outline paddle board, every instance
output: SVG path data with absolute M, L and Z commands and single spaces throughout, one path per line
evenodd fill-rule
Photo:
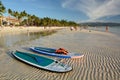
M 56 60 L 41 56 L 39 56 L 35 54 L 28 53 L 24 52 L 16 51 L 11 53 L 13 54 L 12 55 L 16 58 L 24 62 L 39 68 L 51 71 L 56 72 L 67 72 L 71 70 L 73 70 L 71 69 L 73 68 L 68 65 Z
M 68 55 L 61 54 L 57 54 L 55 51 L 57 50 L 52 48 L 36 47 L 30 47 L 31 50 L 41 54 L 45 54 L 45 55 L 57 57 L 62 58 L 80 58 L 84 56 L 83 54 L 73 53 L 68 53 Z

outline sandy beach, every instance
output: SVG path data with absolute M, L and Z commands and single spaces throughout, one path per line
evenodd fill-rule
M 25 42 L 6 48 L 0 48 L 0 80 L 120 80 L 120 37 L 117 36 L 111 33 L 107 32 L 93 31 L 89 32 L 89 30 L 84 30 L 70 31 L 70 30 L 65 28 L 65 29 L 58 30 L 58 32 L 54 34 L 47 36 L 31 41 Z M 65 62 L 70 65 L 73 69 L 72 71 L 65 73 L 58 73 L 46 71 L 32 66 L 28 65 L 17 60 L 10 54 L 10 51 L 17 50 L 34 53 L 28 50 L 28 48 L 32 46 L 38 46 L 54 48 L 58 48 L 62 47 L 66 49 L 70 52 L 81 53 L 79 54 L 84 54 L 84 57 L 79 59 L 64 59 L 61 61 Z M 51 57 L 49 58 L 54 58 L 55 60 L 55 57 Z M 40 56 L 45 56 L 43 55 L 42 55 Z M 50 57 L 48 56 L 47 56 L 45 57 Z
M 33 32 L 43 31 L 47 30 L 58 29 L 64 28 L 62 27 L 45 27 L 47 28 L 41 27 L 32 26 L 28 27 L 20 26 L 18 27 L 0 27 L 0 33 L 5 33 L 3 34 L 8 33 L 6 34 L 11 33 L 15 33 L 13 32 L 17 33 L 15 34 L 20 33 Z

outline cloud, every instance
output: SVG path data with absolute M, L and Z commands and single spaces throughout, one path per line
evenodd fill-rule
M 103 17 L 109 16 L 120 15 L 120 8 L 119 10 L 120 6 L 120 0 L 64 0 L 62 4 L 63 9 L 64 8 L 67 8 L 79 11 L 80 12 L 82 12 L 86 14 L 91 20 L 95 20 L 100 18 Z

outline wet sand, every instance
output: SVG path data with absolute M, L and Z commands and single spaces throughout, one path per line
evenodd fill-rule
M 56 33 L 49 36 L 47 36 L 37 39 L 33 41 L 25 42 L 18 44 L 15 45 L 6 49 L 2 48 L 0 50 L 0 80 L 120 80 L 120 38 L 117 36 L 113 34 L 105 32 L 93 31 L 89 32 L 88 30 L 84 30 L 80 31 L 81 30 L 75 31 L 71 31 L 68 29 L 64 29 L 60 30 Z M 20 51 L 31 52 L 27 49 L 32 46 L 39 46 L 46 47 L 57 48 L 62 47 L 66 49 L 70 52 L 74 52 L 83 54 L 86 55 L 82 58 L 78 59 L 64 59 L 61 61 L 65 62 L 74 68 L 73 69 L 73 70 L 69 72 L 65 73 L 58 73 L 46 71 L 26 64 L 21 62 L 17 60 L 11 55 L 9 51 L 16 50 L 22 50 Z M 49 58 L 53 58 L 55 57 L 51 57 Z

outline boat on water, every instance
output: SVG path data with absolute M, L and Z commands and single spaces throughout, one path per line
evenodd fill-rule
M 83 54 L 75 53 L 69 53 L 69 51 L 67 55 L 61 54 L 56 53 L 56 51 L 57 49 L 50 48 L 40 47 L 30 47 L 30 51 L 31 50 L 40 54 L 49 55 L 47 56 L 52 56 L 60 58 L 80 58 L 84 56 Z
M 56 72 L 67 72 L 73 70 L 71 69 L 73 68 L 68 65 L 56 60 L 49 58 L 41 56 L 38 55 L 25 52 L 18 51 L 14 51 L 13 53 L 12 51 L 12 55 L 19 60 L 31 65 L 45 70 Z

